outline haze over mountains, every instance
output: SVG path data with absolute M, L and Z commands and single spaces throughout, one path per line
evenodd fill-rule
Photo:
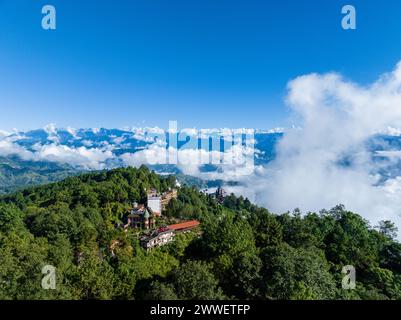
M 168 142 L 159 142 L 154 133 L 162 134 L 163 130 L 159 128 L 107 129 L 58 129 L 53 124 L 44 128 L 25 132 L 18 131 L 10 133 L 2 132 L 0 140 L 1 191 L 10 190 L 16 187 L 62 179 L 64 176 L 91 170 L 109 169 L 131 165 L 136 166 L 143 164 L 148 165 L 160 173 L 189 173 L 186 167 L 190 167 L 191 163 L 180 162 L 176 165 L 160 163 L 152 164 L 146 162 L 146 157 L 138 155 L 150 150 L 157 151 L 156 147 L 169 148 Z M 386 132 L 378 133 L 366 142 L 367 148 L 375 162 L 379 163 L 386 159 L 391 159 L 391 166 L 379 166 L 374 173 L 380 173 L 383 181 L 399 174 L 401 168 L 396 160 L 401 152 L 401 131 L 389 127 Z M 275 158 L 277 144 L 284 135 L 284 129 L 273 129 L 271 130 L 255 130 L 254 157 L 255 168 L 264 167 Z M 207 180 L 213 172 L 216 179 L 223 178 L 218 175 L 220 169 L 218 165 L 210 164 L 201 164 L 199 170 L 193 175 Z M 187 152 L 200 149 L 188 144 L 188 139 L 182 139 L 182 135 L 191 135 L 191 129 L 183 129 L 178 140 L 178 150 Z M 341 165 L 345 167 L 350 164 L 352 153 L 338 160 Z M 222 135 L 225 129 L 211 129 L 210 134 Z
M 206 164 L 197 162 L 200 150 L 184 136 L 193 134 L 193 129 L 181 130 L 178 139 L 178 164 L 171 164 L 160 161 L 160 154 L 169 149 L 169 141 L 161 141 L 156 136 L 164 132 L 160 128 L 108 129 L 59 129 L 52 125 L 41 129 L 24 132 L 1 133 L 0 142 L 0 193 L 6 193 L 29 186 L 61 180 L 66 177 L 88 171 L 117 168 L 118 167 L 147 165 L 158 173 L 178 175 L 180 181 L 200 187 L 224 186 L 231 192 L 246 196 L 257 203 L 279 212 L 283 212 L 299 207 L 304 210 L 319 210 L 342 202 L 349 207 L 356 206 L 357 211 L 374 223 L 376 220 L 388 218 L 398 223 L 398 197 L 401 173 L 401 131 L 393 128 L 375 134 L 366 139 L 362 149 L 351 149 L 346 153 L 339 153 L 328 174 L 323 178 L 318 166 L 321 159 L 318 154 L 304 164 L 291 162 L 299 156 L 299 151 L 285 154 L 282 150 L 286 143 L 284 138 L 302 134 L 303 129 L 297 128 L 285 130 L 255 130 L 253 147 L 240 145 L 239 152 L 253 157 L 252 171 L 242 175 L 235 174 L 236 164 Z M 352 182 L 360 185 L 355 189 L 348 181 L 337 181 L 352 176 L 356 177 Z M 370 177 L 368 181 L 360 179 L 361 168 Z M 225 129 L 210 129 L 210 135 L 223 133 Z M 208 156 L 212 156 L 221 151 L 202 150 Z M 322 185 L 321 179 L 324 183 L 323 188 L 330 188 L 330 192 L 320 192 Z M 297 178 L 297 164 L 303 175 Z M 365 193 L 371 193 L 375 196 L 366 198 Z M 362 153 L 364 160 L 362 167 L 360 158 Z M 344 173 L 335 175 L 334 170 Z M 387 207 L 383 201 L 389 199 Z M 364 212 L 368 206 L 372 211 Z M 303 149 L 302 139 L 298 139 Z M 359 201 L 359 195 L 364 200 Z
M 11 190 L 17 187 L 44 182 L 59 180 L 67 174 L 89 170 L 95 170 L 108 169 L 130 165 L 137 166 L 142 164 L 149 165 L 159 173 L 188 173 L 184 164 L 185 161 L 181 161 L 181 154 L 187 156 L 188 168 L 193 162 L 189 157 L 196 157 L 195 152 L 192 156 L 190 152 L 198 149 L 188 145 L 188 137 L 193 135 L 193 129 L 184 130 L 179 135 L 189 135 L 183 139 L 178 138 L 178 148 L 181 153 L 177 165 L 166 164 L 162 161 L 152 164 L 146 160 L 157 158 L 160 150 L 169 148 L 169 141 L 160 141 L 157 135 L 164 135 L 163 130 L 159 128 L 109 129 L 59 129 L 52 125 L 41 129 L 24 132 L 16 131 L 11 133 L 3 132 L 0 137 L 1 181 L 1 191 Z M 255 164 L 265 164 L 274 158 L 274 146 L 283 134 L 280 129 L 265 131 L 258 130 L 255 134 Z M 210 176 L 210 172 L 218 172 L 218 167 L 214 165 L 203 164 L 196 175 L 203 178 Z M 220 135 L 225 129 L 212 129 L 210 135 Z M 203 151 L 208 152 L 213 151 L 211 149 Z M 154 158 L 151 152 L 156 153 Z

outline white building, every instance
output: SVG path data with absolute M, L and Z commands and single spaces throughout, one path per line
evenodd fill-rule
M 140 241 L 142 246 L 143 247 L 148 250 L 153 248 L 155 247 L 159 247 L 169 243 L 173 241 L 174 235 L 174 231 L 167 228 L 161 228 L 161 229 L 154 231 L 150 236 L 146 236 L 142 237 Z
M 161 207 L 161 196 L 149 195 L 147 197 L 147 204 L 148 208 L 150 208 L 154 215 L 161 215 L 162 208 Z

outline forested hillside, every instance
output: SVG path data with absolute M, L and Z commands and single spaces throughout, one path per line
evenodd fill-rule
M 123 230 L 120 226 L 124 215 L 134 201 L 143 202 L 150 187 L 162 192 L 175 186 L 175 176 L 160 177 L 143 166 L 139 169 L 127 168 L 87 174 L 44 186 L 34 187 L 0 198 L 0 299 L 401 299 L 401 244 L 395 241 L 395 229 L 391 222 L 383 222 L 376 228 L 371 228 L 364 219 L 340 206 L 324 212 L 301 215 L 299 211 L 276 216 L 266 209 L 255 206 L 246 199 L 228 196 L 222 204 L 190 187 L 182 186 L 178 191 L 178 199 L 169 203 L 166 215 L 183 219 L 197 219 L 201 222 L 202 236 L 192 232 L 179 234 L 172 243 L 146 252 L 139 244 L 139 233 L 134 229 Z M 44 290 L 41 286 L 43 265 L 54 265 L 57 271 L 57 285 L 55 290 Z M 344 265 L 353 265 L 356 270 L 357 287 L 353 290 L 344 290 L 341 286 L 343 275 L 341 271 Z
M 17 156 L 10 156 L 6 157 L 0 156 L 0 195 L 30 186 L 43 184 L 52 182 L 59 181 L 69 176 L 77 174 L 83 171 L 66 164 L 60 164 L 48 161 L 31 161 L 23 160 Z

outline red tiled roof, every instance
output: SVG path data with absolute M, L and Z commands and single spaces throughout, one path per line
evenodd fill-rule
M 168 227 L 173 230 L 178 230 L 182 229 L 191 228 L 197 227 L 200 223 L 199 221 L 195 220 L 190 220 L 192 221 L 188 221 L 176 224 L 169 225 Z

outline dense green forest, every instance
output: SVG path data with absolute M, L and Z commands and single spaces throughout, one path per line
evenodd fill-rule
M 184 186 L 179 189 L 178 199 L 169 203 L 166 215 L 186 219 L 196 218 L 201 222 L 202 236 L 192 233 L 180 233 L 172 243 L 147 252 L 139 246 L 139 232 L 130 228 L 127 232 L 118 227 L 133 201 L 143 202 L 150 187 L 163 191 L 175 186 L 175 176 L 160 177 L 143 166 L 139 168 L 125 168 L 70 177 L 60 182 L 26 189 L 0 198 L 0 299 L 401 299 L 401 244 L 395 240 L 397 230 L 391 222 L 385 221 L 373 228 L 360 216 L 339 206 L 327 211 L 302 214 L 298 210 L 280 215 L 272 214 L 266 209 L 255 206 L 249 200 L 231 195 L 221 205 L 208 195 L 198 192 L 194 187 Z M 43 265 L 56 266 L 56 290 L 44 290 L 41 286 Z M 344 265 L 353 265 L 356 270 L 356 289 L 344 290 L 341 285 L 344 276 L 341 272 Z M 119 244 L 111 250 L 111 243 Z

